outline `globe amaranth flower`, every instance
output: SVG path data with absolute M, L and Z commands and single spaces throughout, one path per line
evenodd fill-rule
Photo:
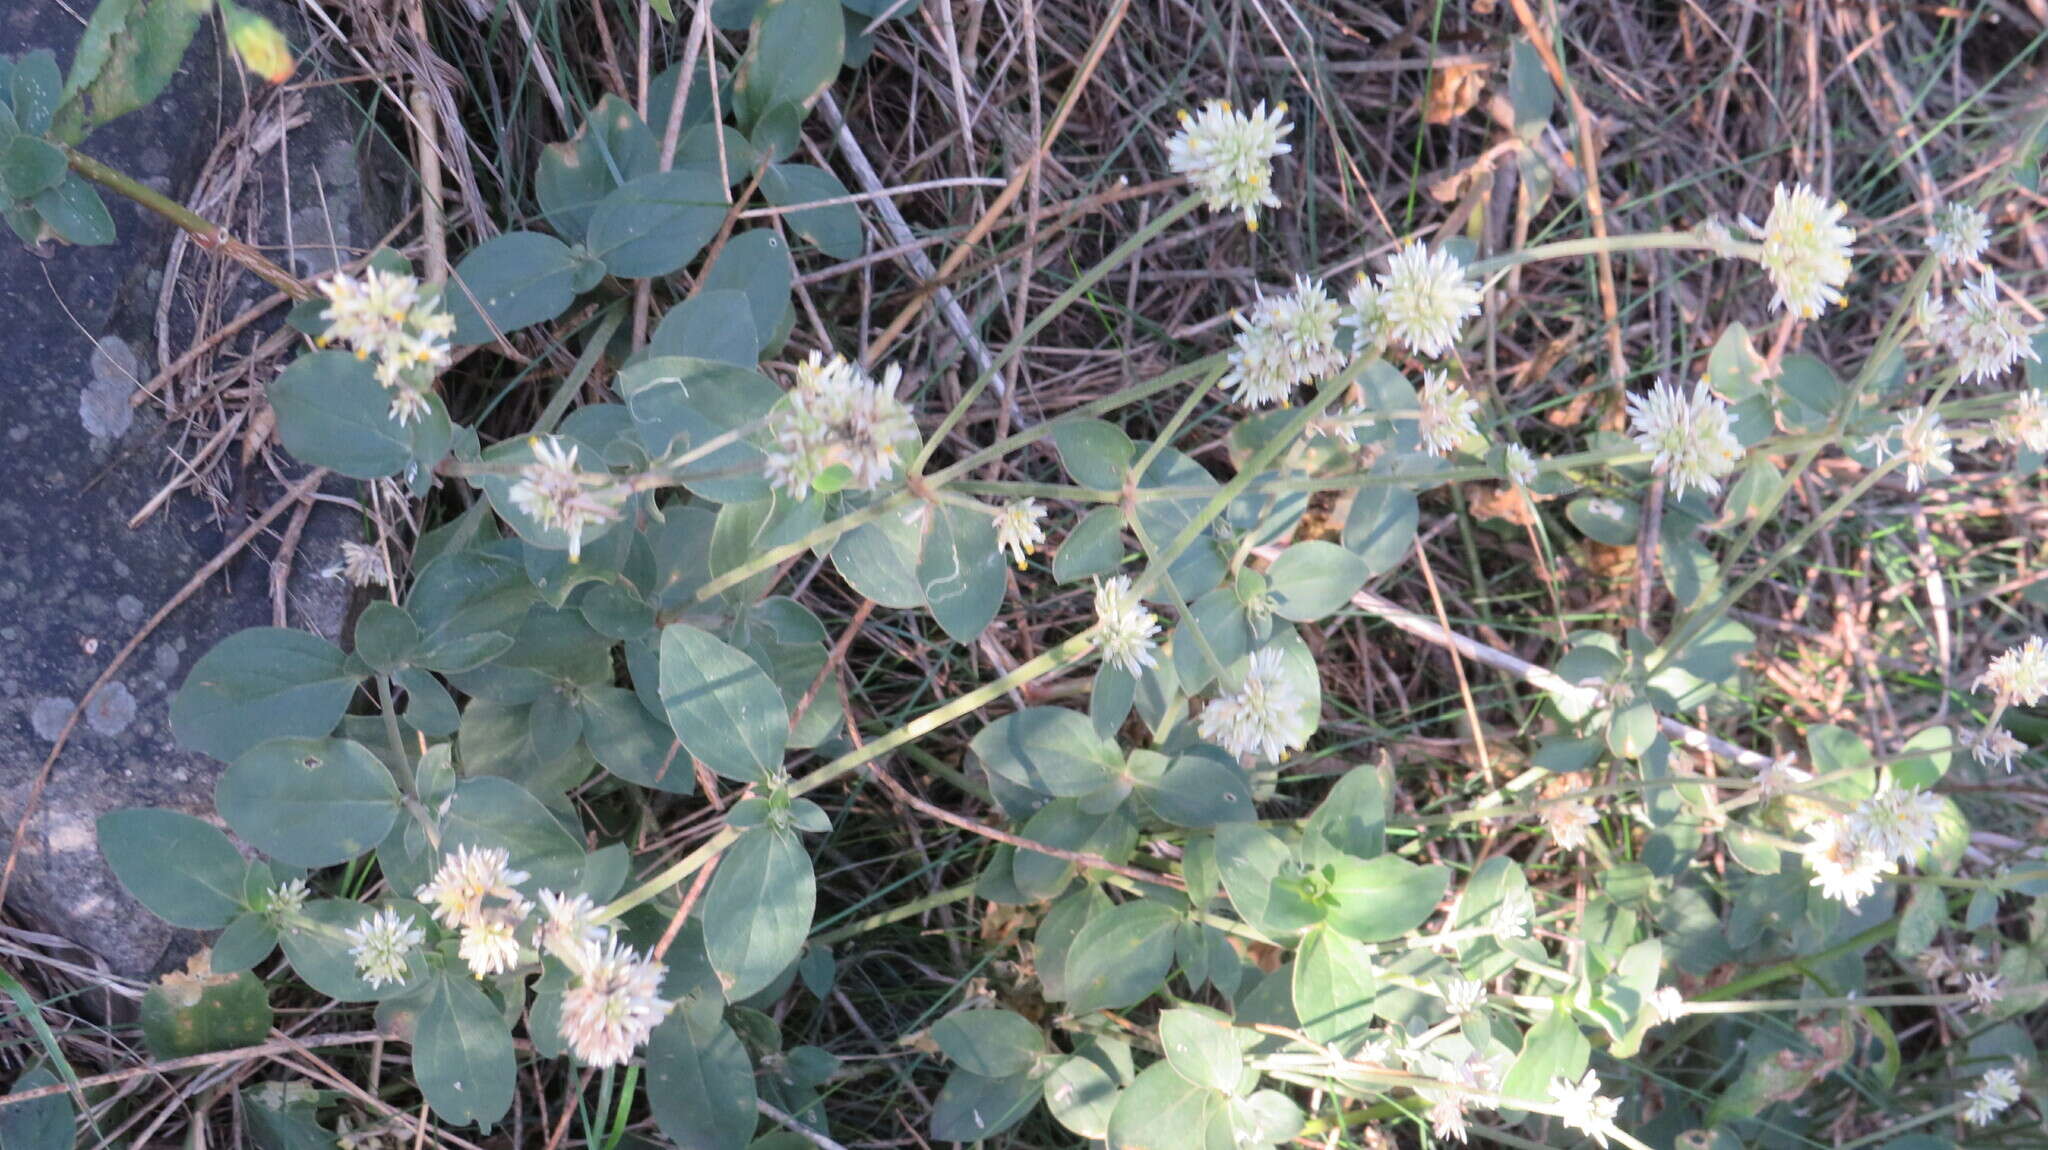
M 1495 940 L 1509 940 L 1529 937 L 1531 923 L 1536 913 L 1533 895 L 1524 885 L 1507 889 L 1488 917 L 1488 928 Z
M 1230 368 L 1221 382 L 1244 407 L 1259 407 L 1287 403 L 1297 386 L 1314 382 L 1342 369 L 1347 357 L 1338 344 L 1340 308 L 1318 281 L 1299 275 L 1291 293 L 1261 296 L 1248 315 L 1241 312 L 1233 318 L 1239 329 L 1228 357 Z
M 1561 1077 L 1554 1079 L 1550 1087 L 1551 1100 L 1557 1105 L 1556 1114 L 1564 1124 L 1585 1134 L 1599 1146 L 1606 1147 L 1609 1138 L 1617 1131 L 1616 1121 L 1620 1106 L 1620 1099 L 1599 1095 L 1601 1083 L 1595 1071 L 1589 1068 L 1577 1082 Z
M 573 965 L 593 955 L 609 935 L 608 929 L 596 920 L 599 909 L 587 894 L 541 890 L 538 895 L 540 919 L 534 933 L 536 947 Z
M 1276 762 L 1304 746 L 1313 729 L 1314 716 L 1307 713 L 1306 701 L 1285 675 L 1283 651 L 1271 646 L 1253 654 L 1239 690 L 1215 698 L 1205 705 L 1198 719 L 1198 736 L 1239 757 L 1259 756 Z
M 1135 676 L 1145 668 L 1156 665 L 1156 635 L 1159 629 L 1158 617 L 1141 603 L 1128 576 L 1119 576 L 1106 580 L 1096 580 L 1094 605 L 1098 621 L 1098 648 L 1105 662 Z
M 1628 395 L 1627 407 L 1636 444 L 1654 456 L 1653 470 L 1666 477 L 1674 497 L 1681 497 L 1691 487 L 1713 496 L 1721 491 L 1721 478 L 1734 470 L 1744 451 L 1731 429 L 1738 417 L 1708 389 L 1706 380 L 1696 382 L 1690 394 L 1660 378 L 1648 393 Z
M 2039 355 L 2033 346 L 2034 332 L 2020 311 L 2004 299 L 2001 285 L 1996 276 L 1986 270 L 1976 282 L 1958 289 L 1949 307 L 1944 307 L 1930 329 L 1955 359 L 1962 381 L 1982 383 L 1997 378 L 2023 359 L 2039 362 Z
M 1418 398 L 1418 432 L 1425 450 L 1431 455 L 1442 457 L 1453 454 L 1466 438 L 1477 433 L 1475 418 L 1479 404 L 1463 387 L 1453 383 L 1445 372 L 1432 370 L 1425 372 Z
M 572 1053 L 581 1061 L 593 1067 L 624 1065 L 674 1006 L 659 995 L 666 967 L 643 957 L 613 934 L 602 948 L 592 950 L 587 961 L 575 969 L 576 980 L 563 994 L 558 1031 Z
M 403 983 L 409 976 L 410 954 L 424 942 L 424 931 L 415 927 L 409 914 L 402 916 L 395 908 L 387 907 L 381 911 L 365 917 L 356 927 L 344 929 L 344 935 L 352 944 L 349 952 L 354 959 L 357 974 L 373 989 L 389 984 Z
M 266 893 L 263 908 L 264 918 L 275 928 L 287 917 L 299 913 L 303 908 L 310 894 L 309 887 L 303 878 L 294 878 L 284 883 L 271 886 Z
M 888 365 L 879 381 L 838 355 L 828 360 L 814 351 L 797 369 L 795 386 L 771 412 L 768 421 L 770 445 L 766 453 L 766 474 L 771 484 L 801 502 L 814 489 L 833 491 L 848 482 L 858 490 L 872 490 L 895 475 L 902 447 L 916 436 L 916 422 L 895 394 L 902 378 L 899 366 Z
M 1932 847 L 1939 831 L 1938 817 L 1943 808 L 1939 797 L 1918 788 L 1895 787 L 1863 799 L 1849 816 L 1848 833 L 1867 848 L 1889 859 L 1910 862 Z
M 1873 894 L 1884 875 L 1895 873 L 1896 867 L 1891 858 L 1864 841 L 1857 833 L 1852 819 L 1831 816 L 1815 821 L 1805 828 L 1810 840 L 1799 848 L 1813 876 L 1810 884 L 1821 889 L 1824 896 L 1842 903 L 1852 911 L 1863 899 Z
M 1850 272 L 1850 246 L 1857 236 L 1854 230 L 1839 224 L 1848 207 L 1839 201 L 1831 206 L 1803 182 L 1788 188 L 1781 183 L 1774 190 L 1772 210 L 1761 228 L 1745 219 L 1744 226 L 1763 241 L 1757 258 L 1774 288 L 1773 309 L 1792 312 L 1803 318 L 1815 318 L 1829 305 L 1838 302 Z
M 1378 304 L 1388 336 L 1421 356 L 1436 358 L 1455 348 L 1466 321 L 1481 311 L 1482 292 L 1456 257 L 1443 249 L 1432 251 L 1419 241 L 1412 241 L 1391 258 L 1387 270 L 1378 280 Z
M 531 876 L 509 867 L 509 853 L 501 848 L 483 848 L 464 845 L 445 855 L 434 877 L 415 892 L 418 899 L 427 905 L 434 919 L 450 929 L 482 924 L 498 917 L 495 912 L 501 905 L 523 915 L 528 903 L 516 888 Z
M 1519 488 L 1526 488 L 1535 482 L 1539 474 L 1538 464 L 1532 453 L 1524 446 L 1518 443 L 1509 443 L 1503 451 L 1503 469 L 1508 482 Z
M 1363 354 L 1370 349 L 1378 349 L 1388 337 L 1388 324 L 1383 305 L 1380 287 L 1365 273 L 1361 272 L 1347 294 L 1346 301 L 1339 321 L 1340 326 L 1351 329 L 1350 349 L 1353 355 Z
M 2048 639 L 2036 635 L 1994 657 L 1973 688 L 1989 687 L 2000 707 L 2015 705 L 2032 707 L 2048 696 Z
M 2022 1093 L 2015 1070 L 2009 1067 L 1998 1067 L 1986 1071 L 1973 1089 L 1965 1094 L 1964 1120 L 1973 1125 L 1988 1125 L 2018 1100 Z
M 462 928 L 458 953 L 476 977 L 481 978 L 503 973 L 518 965 L 520 947 L 515 933 L 521 917 L 505 908 L 499 908 L 486 914 L 483 919 Z
M 1985 212 L 1975 206 L 1959 202 L 1950 202 L 1936 212 L 1928 243 L 1929 250 L 1946 266 L 1975 260 L 1988 248 L 1990 241 L 1989 221 Z
M 1044 508 L 1036 499 L 1027 497 L 1011 501 L 995 512 L 992 517 L 997 537 L 998 549 L 1009 552 L 1018 570 L 1026 568 L 1026 559 L 1046 538 L 1042 523 L 1046 513 Z
M 569 561 L 580 562 L 580 548 L 586 530 L 616 520 L 628 492 L 607 473 L 584 472 L 576 462 L 580 448 L 572 443 L 565 449 L 560 438 L 534 436 L 529 439 L 533 460 L 523 466 L 509 494 L 513 505 L 546 528 L 561 531 L 567 536 Z
M 373 360 L 379 384 L 392 392 L 390 415 L 403 426 L 430 410 L 428 398 L 435 377 L 452 363 L 453 318 L 442 308 L 440 292 L 423 292 L 417 279 L 371 267 L 359 279 L 339 272 L 318 285 L 329 304 L 320 317 L 329 325 L 316 342 L 324 347 L 338 342 L 350 348 L 359 360 Z
M 1291 150 L 1284 140 L 1292 128 L 1284 119 L 1287 107 L 1281 102 L 1270 113 L 1262 100 L 1248 116 L 1239 112 L 1226 100 L 1209 100 L 1194 114 L 1179 112 L 1180 130 L 1167 141 L 1170 170 L 1186 176 L 1209 210 L 1241 213 L 1250 230 L 1258 229 L 1258 208 L 1281 206 L 1272 186 L 1272 159 Z
M 1461 1017 L 1477 1012 L 1487 1002 L 1488 994 L 1484 983 L 1478 980 L 1463 978 L 1440 979 L 1440 989 L 1449 1014 Z
M 2018 393 L 2009 409 L 1996 421 L 1994 435 L 2000 442 L 2038 452 L 2048 452 L 2048 402 L 2039 391 L 2028 388 Z
M 1596 806 L 1582 800 L 1546 802 L 1538 813 L 1543 825 L 1561 850 L 1576 850 L 1590 842 L 1592 828 L 1598 824 L 1599 816 Z

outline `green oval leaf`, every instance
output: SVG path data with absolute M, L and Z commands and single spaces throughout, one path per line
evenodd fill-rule
M 809 931 L 815 906 L 815 881 L 810 858 L 793 832 L 766 826 L 744 832 L 725 854 L 702 900 L 706 952 L 723 985 L 728 1001 L 739 1001 L 770 985 L 795 960 Z
M 758 1122 L 754 1068 L 743 1045 L 721 1018 L 721 1002 L 714 998 L 682 1001 L 653 1032 L 646 1049 L 648 1101 L 661 1132 L 683 1150 L 740 1150 L 747 1146 Z
M 949 1015 L 932 1027 L 931 1036 L 942 1052 L 964 1071 L 990 1078 L 1002 1078 L 1023 1073 L 1031 1068 L 1045 1048 L 1045 1036 L 1037 1026 L 1016 1013 L 1001 1009 L 976 1009 Z
M 1166 981 L 1175 951 L 1175 933 L 1181 916 L 1162 903 L 1140 900 L 1113 907 L 1091 918 L 1080 930 L 1069 949 L 1065 969 L 1070 1011 L 1077 1015 L 1100 1009 L 1117 1009 L 1139 1003 Z
M 753 659 L 711 634 L 678 622 L 664 629 L 659 643 L 661 699 L 677 737 L 691 754 L 722 776 L 741 782 L 764 782 L 781 773 L 789 726 L 788 710 L 774 683 Z
M 445 968 L 430 986 L 415 1022 L 413 1068 L 421 1090 L 439 1120 L 488 1127 L 510 1110 L 516 1083 L 516 1062 L 505 1015 L 471 977 Z
M 1331 901 L 1327 920 L 1331 928 L 1361 942 L 1377 942 L 1397 938 L 1427 921 L 1444 895 L 1450 879 L 1449 869 L 1441 865 L 1420 866 L 1390 854 L 1368 860 L 1342 859 L 1326 865 L 1332 872 L 1329 890 Z
M 785 209 L 784 221 L 794 231 L 832 259 L 851 260 L 859 256 L 865 246 L 861 221 L 856 205 L 846 201 L 850 193 L 837 177 L 826 170 L 804 164 L 772 164 L 766 169 L 760 186 L 763 196 L 776 207 Z
M 1343 608 L 1364 583 L 1370 573 L 1366 560 L 1336 544 L 1317 539 L 1294 544 L 1281 553 L 1268 568 L 1274 613 L 1294 622 L 1309 622 L 1321 619 Z
M 470 251 L 457 264 L 444 297 L 448 311 L 456 322 L 454 343 L 475 345 L 491 343 L 498 334 L 508 334 L 561 316 L 574 300 L 581 261 L 573 250 L 555 238 L 534 232 L 509 232 L 490 239 Z
M 970 747 L 989 771 L 1015 785 L 1056 797 L 1079 797 L 1099 789 L 1123 764 L 1115 745 L 1097 734 L 1087 715 L 1061 708 L 1036 707 L 1003 716 L 977 733 Z
M 246 875 L 249 866 L 223 832 L 192 816 L 170 810 L 140 808 L 111 811 L 96 821 L 101 851 L 123 887 L 149 910 L 172 925 L 192 929 L 215 929 L 225 926 L 242 911 Z
M 332 643 L 308 632 L 277 628 L 250 628 L 231 635 L 206 653 L 193 666 L 170 706 L 170 722 L 182 746 L 229 762 L 259 742 L 283 736 L 324 737 L 334 729 L 355 689 L 358 678 L 347 669 L 346 656 Z
M 402 427 L 390 414 L 391 393 L 377 382 L 373 365 L 346 351 L 323 351 L 299 357 L 267 387 L 267 395 L 276 414 L 278 434 L 286 449 L 301 461 L 359 479 L 375 479 L 397 474 L 413 457 L 414 432 L 426 423 Z
M 926 602 L 940 626 L 955 640 L 964 643 L 975 640 L 994 618 L 1008 588 L 1003 557 L 990 515 L 983 510 L 943 504 L 926 516 L 927 526 L 917 564 L 917 574 Z
M 641 176 L 607 194 L 593 213 L 589 224 L 587 245 L 592 255 L 604 262 L 607 271 L 622 278 L 648 278 L 670 274 L 688 264 L 716 234 L 728 208 L 726 190 L 715 169 L 680 167 Z
M 368 750 L 352 740 L 331 738 L 283 738 L 264 741 L 237 758 L 216 784 L 215 799 L 221 814 L 238 835 L 268 855 L 294 866 L 316 868 L 346 862 L 374 848 L 389 832 L 401 809 L 400 795 L 386 767 Z

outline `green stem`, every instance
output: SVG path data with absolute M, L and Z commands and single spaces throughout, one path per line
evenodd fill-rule
M 229 235 L 223 228 L 165 195 L 118 170 L 67 145 L 60 145 L 65 152 L 70 168 L 84 178 L 124 197 L 157 214 L 193 236 L 199 246 L 235 262 L 295 300 L 311 299 L 314 292 L 297 278 L 273 263 L 247 244 Z
M 855 937 L 881 927 L 912 918 L 939 907 L 971 898 L 978 884 L 972 881 L 935 892 L 924 897 L 814 936 L 809 941 L 816 945 L 832 945 Z
M 1547 243 L 1475 261 L 1467 269 L 1471 277 L 1482 278 L 1521 265 L 1540 261 L 1625 252 L 1661 250 L 1694 250 L 1715 251 L 1714 246 L 1690 231 L 1659 231 L 1646 233 L 1604 237 L 1588 237 Z

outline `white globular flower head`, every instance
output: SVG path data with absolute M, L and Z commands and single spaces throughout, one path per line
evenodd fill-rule
M 1811 885 L 1819 887 L 1825 897 L 1840 902 L 1853 912 L 1863 899 L 1873 894 L 1883 876 L 1895 872 L 1896 866 L 1888 856 L 1863 841 L 1857 834 L 1853 819 L 1844 818 L 1823 818 L 1806 827 L 1809 840 L 1800 849 L 1812 874 Z
M 1940 413 L 1929 407 L 1924 406 L 1901 412 L 1898 425 L 1892 430 L 1900 442 L 1898 455 L 1905 461 L 1908 491 L 1919 491 L 1930 478 L 1951 475 L 1954 470 L 1951 454 L 1953 439 Z
M 518 964 L 520 949 L 515 933 L 518 918 L 500 910 L 462 928 L 458 953 L 477 979 L 507 972 Z
M 992 518 L 996 532 L 998 548 L 1011 554 L 1017 568 L 1022 571 L 1026 566 L 1026 557 L 1047 539 L 1042 523 L 1046 513 L 1043 505 L 1033 498 L 1026 497 L 1009 502 L 993 513 Z
M 1452 382 L 1445 371 L 1426 371 L 1418 399 L 1418 432 L 1427 453 L 1440 457 L 1450 456 L 1470 436 L 1477 434 L 1476 417 L 1478 402 L 1461 386 Z
M 765 467 L 770 483 L 802 502 L 821 479 L 843 473 L 857 490 L 872 490 L 895 475 L 902 445 L 916 435 L 916 422 L 895 394 L 901 380 L 900 366 L 888 365 L 879 381 L 838 355 L 828 360 L 815 351 L 797 369 L 795 386 L 768 416 L 769 443 Z
M 1270 112 L 1262 100 L 1248 116 L 1236 110 L 1228 100 L 1210 100 L 1196 113 L 1180 112 L 1181 129 L 1168 140 L 1168 157 L 1171 170 L 1186 177 L 1211 211 L 1241 213 L 1249 229 L 1257 230 L 1259 207 L 1280 207 L 1280 201 L 1272 188 L 1272 160 L 1292 149 L 1283 141 L 1292 128 L 1285 120 L 1286 104 L 1277 104 Z
M 1590 841 L 1592 829 L 1599 823 L 1598 810 L 1592 804 L 1582 800 L 1547 802 L 1540 811 L 1541 822 L 1561 850 L 1574 850 L 1583 847 Z
M 463 845 L 445 856 L 432 880 L 418 888 L 415 896 L 427 905 L 434 919 L 452 930 L 498 919 L 500 907 L 522 915 L 529 904 L 516 888 L 530 877 L 527 873 L 509 868 L 509 853 L 501 848 L 485 848 Z
M 521 467 L 519 480 L 509 490 L 512 504 L 545 528 L 562 532 L 566 536 L 570 562 L 579 562 L 583 535 L 590 529 L 617 519 L 628 492 L 607 473 L 584 471 L 576 461 L 581 447 L 554 436 L 529 438 L 532 460 Z
M 1863 800 L 1849 816 L 1849 834 L 1866 848 L 1888 859 L 1911 863 L 1932 846 L 1939 832 L 1938 818 L 1943 808 L 1940 796 L 1914 787 L 1894 787 Z
M 264 910 L 266 919 L 274 926 L 287 916 L 296 914 L 302 910 L 310 894 L 309 887 L 303 878 L 294 878 L 284 883 L 271 886 L 267 892 Z
M 1535 915 L 1534 897 L 1526 886 L 1516 886 L 1504 892 L 1500 902 L 1489 915 L 1487 925 L 1496 941 L 1526 938 L 1530 935 L 1531 923 Z
M 563 994 L 559 1027 L 563 1040 L 578 1059 L 593 1067 L 624 1065 L 636 1049 L 645 1043 L 654 1027 L 669 1013 L 674 1003 L 659 996 L 666 967 L 643 957 L 613 934 L 603 948 L 593 948 L 587 962 L 578 969 L 576 982 Z
M 387 907 L 381 911 L 365 917 L 356 927 L 344 929 L 344 934 L 352 945 L 349 952 L 354 959 L 357 974 L 373 989 L 389 984 L 403 983 L 409 976 L 410 955 L 424 940 L 424 932 L 414 926 L 411 916 L 401 916 L 395 908 Z
M 1554 1079 L 1550 1088 L 1551 1099 L 1557 1106 L 1556 1114 L 1564 1124 L 1585 1134 L 1601 1147 L 1607 1146 L 1608 1140 L 1617 1130 L 1616 1121 L 1620 1106 L 1620 1099 L 1600 1096 L 1601 1083 L 1595 1071 L 1589 1068 L 1577 1082 L 1561 1077 Z
M 1257 756 L 1276 762 L 1305 745 L 1312 731 L 1313 717 L 1305 713 L 1305 699 L 1286 678 L 1281 649 L 1270 646 L 1253 654 L 1240 689 L 1211 700 L 1203 709 L 1198 720 L 1198 736 L 1239 757 Z
M 2048 452 L 2048 401 L 2041 392 L 2028 388 L 2017 394 L 2008 410 L 1996 421 L 1994 435 L 2000 442 L 2038 452 Z
M 2034 332 L 2018 309 L 2005 300 L 2001 282 L 1987 270 L 1978 280 L 1959 289 L 1953 298 L 1953 307 L 1944 307 L 1931 329 L 1954 358 L 1962 381 L 1981 384 L 1998 378 L 2023 359 L 2040 362 L 2033 345 Z
M 1464 978 L 1451 978 L 1440 981 L 1440 989 L 1447 1008 L 1452 1015 L 1462 1017 L 1477 1012 L 1487 1002 L 1488 994 L 1484 983 L 1477 980 Z
M 1241 312 L 1233 317 L 1239 329 L 1228 357 L 1230 368 L 1222 381 L 1240 404 L 1252 408 L 1287 403 L 1297 386 L 1312 383 L 1338 371 L 1347 359 L 1338 342 L 1341 308 L 1317 280 L 1299 275 L 1291 293 L 1261 296 L 1248 314 Z
M 1098 579 L 1095 585 L 1094 605 L 1099 625 L 1098 648 L 1105 662 L 1135 676 L 1145 668 L 1156 665 L 1156 635 L 1159 629 L 1158 619 L 1139 599 L 1128 576 L 1118 576 L 1107 580 Z
M 1503 454 L 1503 467 L 1506 478 L 1516 487 L 1525 489 L 1535 482 L 1539 474 L 1538 464 L 1532 453 L 1523 444 L 1511 443 L 1505 447 Z
M 1928 241 L 1928 249 L 1945 265 L 1953 265 L 1977 259 L 1989 246 L 1991 236 L 1987 214 L 1975 206 L 1959 202 L 1950 202 L 1937 210 Z
M 555 956 L 574 967 L 589 959 L 604 942 L 609 932 L 597 919 L 599 909 L 587 894 L 579 892 L 572 894 L 543 889 L 538 895 L 541 920 L 535 929 L 534 940 L 538 949 Z
M 1658 987 L 1649 998 L 1648 1003 L 1657 1022 L 1663 1024 L 1678 1020 L 1685 1015 L 1685 1005 L 1683 995 L 1677 987 L 1669 985 Z
M 329 325 L 317 341 L 321 347 L 339 343 L 351 349 L 359 360 L 372 360 L 379 385 L 394 391 L 389 414 L 402 425 L 415 421 L 431 408 L 427 398 L 435 377 L 452 363 L 451 339 L 455 322 L 442 307 L 439 292 L 422 292 L 418 279 L 370 267 L 358 278 L 339 272 L 318 285 L 329 304 L 320 317 Z
M 1660 379 L 1648 393 L 1628 395 L 1627 407 L 1636 444 L 1654 456 L 1653 469 L 1666 477 L 1674 497 L 1681 497 L 1691 487 L 1712 495 L 1721 491 L 1721 478 L 1734 470 L 1744 451 L 1732 431 L 1737 416 L 1709 390 L 1705 380 L 1696 382 L 1691 392 Z
M 1379 286 L 1362 271 L 1348 292 L 1339 325 L 1351 329 L 1351 351 L 1355 355 L 1377 348 L 1387 339 L 1388 327 Z
M 1995 657 L 1974 685 L 1975 689 L 1989 687 L 2000 706 L 2018 705 L 2032 707 L 2048 696 L 2048 639 L 2035 635 Z
M 1857 233 L 1840 223 L 1848 208 L 1840 201 L 1830 205 L 1805 183 L 1788 188 L 1781 184 L 1775 187 L 1771 212 L 1761 229 L 1745 221 L 1747 228 L 1763 240 L 1758 258 L 1774 288 L 1773 308 L 1811 319 L 1842 298 L 1840 290 L 1851 272 L 1850 249 Z
M 1454 349 L 1467 320 L 1481 311 L 1482 291 L 1455 256 L 1443 249 L 1431 250 L 1419 241 L 1412 241 L 1390 259 L 1387 271 L 1378 278 L 1378 303 L 1388 336 L 1417 354 L 1435 359 Z
M 1973 1125 L 1988 1125 L 2020 1098 L 2022 1093 L 2015 1070 L 2010 1067 L 1998 1067 L 1986 1071 L 1973 1089 L 1965 1094 L 1964 1120 Z

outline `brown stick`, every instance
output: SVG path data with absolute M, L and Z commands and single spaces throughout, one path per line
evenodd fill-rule
M 80 1090 L 117 1083 L 134 1078 L 262 1057 L 303 1049 L 357 1044 L 373 1041 L 383 1036 L 381 1031 L 371 1030 L 316 1036 L 305 1039 L 281 1038 L 253 1046 L 152 1062 L 147 1064 L 79 1079 L 77 1084 Z M 0 1107 L 71 1092 L 71 1085 L 60 1083 L 7 1094 L 0 1098 Z

